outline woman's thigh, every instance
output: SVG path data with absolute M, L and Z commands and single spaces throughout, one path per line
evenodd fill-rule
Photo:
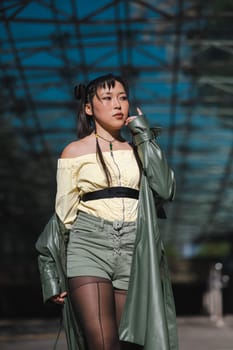
M 120 350 L 120 345 L 118 333 L 118 329 L 116 320 L 115 305 L 114 293 L 111 281 L 103 278 L 83 276 L 81 277 L 76 277 L 69 279 L 69 292 L 71 301 L 78 321 L 84 333 L 85 338 L 88 345 L 88 349 L 93 349 Z

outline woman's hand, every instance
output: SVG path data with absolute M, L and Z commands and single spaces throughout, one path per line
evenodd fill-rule
M 130 122 L 136 118 L 138 117 L 136 116 L 131 116 L 127 118 L 125 122 L 126 127 Z M 138 116 L 143 115 L 143 114 L 139 107 L 137 107 L 137 110 Z
M 51 301 L 52 301 L 58 304 L 64 304 L 65 298 L 67 296 L 67 292 L 63 292 L 59 294 L 52 297 L 51 296 Z

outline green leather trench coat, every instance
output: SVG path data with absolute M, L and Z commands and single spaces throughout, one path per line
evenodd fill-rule
M 156 143 L 155 137 L 144 117 L 140 116 L 131 122 L 129 126 L 133 135 L 133 141 L 142 165 L 142 173 L 140 185 L 139 204 L 137 222 L 137 230 L 127 298 L 119 330 L 120 339 L 142 345 L 144 350 L 178 350 L 178 342 L 176 322 L 176 315 L 173 296 L 165 253 L 158 226 L 157 212 L 164 202 L 174 198 L 175 188 L 175 181 L 173 171 L 169 168 L 164 154 Z M 36 242 L 36 248 L 40 254 L 38 258 L 44 302 L 52 296 L 67 290 L 66 270 L 65 266 L 66 256 L 66 238 L 68 233 L 58 218 L 55 213 Z M 86 350 L 85 343 L 81 332 L 76 322 L 68 295 L 63 308 L 63 321 L 69 350 Z

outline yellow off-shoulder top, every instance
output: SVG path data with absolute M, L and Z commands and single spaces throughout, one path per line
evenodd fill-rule
M 102 189 L 107 187 L 106 177 L 97 155 L 94 153 L 80 156 L 73 158 L 62 158 L 58 159 L 57 168 L 57 190 L 55 208 L 57 214 L 67 228 L 71 228 L 74 221 L 79 210 L 87 213 L 110 221 L 119 220 L 127 221 L 127 222 L 136 220 L 138 204 L 138 200 L 130 198 L 114 198 L 91 200 L 85 202 L 81 200 L 82 195 L 86 193 Z M 103 156 L 110 173 L 112 181 L 111 186 L 124 186 L 139 189 L 140 172 L 133 150 L 118 150 L 113 152 L 113 156 L 108 152 L 103 152 Z

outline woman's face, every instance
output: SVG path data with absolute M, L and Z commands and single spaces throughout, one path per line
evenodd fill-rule
M 125 90 L 123 86 L 120 82 L 116 81 L 115 86 L 110 88 L 106 85 L 105 89 L 102 87 L 97 89 L 97 95 L 94 96 L 92 103 L 92 105 L 88 104 L 86 106 L 86 113 L 89 115 L 93 115 L 97 127 L 99 126 L 108 131 L 114 130 L 118 130 L 124 125 L 129 113 L 129 104 L 128 97 Z

